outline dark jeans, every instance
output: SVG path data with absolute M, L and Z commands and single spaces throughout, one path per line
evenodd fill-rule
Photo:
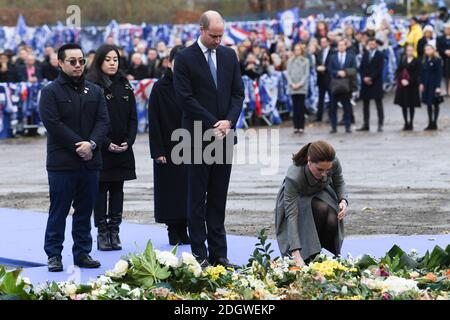
M 370 100 L 363 100 L 363 106 L 364 122 L 364 126 L 369 127 L 370 125 Z M 384 122 L 384 113 L 382 99 L 375 99 L 376 106 L 378 115 L 378 124 L 379 126 L 383 126 Z
M 121 223 L 122 219 L 124 195 L 123 189 L 124 185 L 124 181 L 115 181 L 111 182 L 99 182 L 99 189 L 94 209 L 94 219 L 95 227 L 99 228 L 99 231 L 105 232 L 107 228 L 116 230 L 111 230 L 113 231 L 119 232 L 118 228 Z M 108 199 L 108 192 L 109 194 L 109 202 Z
M 299 94 L 294 94 L 293 96 L 292 94 L 293 108 L 293 117 L 294 129 L 304 129 L 305 123 L 305 95 Z
M 188 183 L 188 212 L 187 219 L 192 252 L 195 257 L 200 260 L 204 260 L 208 258 L 208 250 L 210 259 L 227 258 L 227 250 L 226 233 L 224 225 L 227 195 L 232 164 L 191 164 L 187 165 Z M 207 240 L 208 248 L 204 245 Z
M 318 121 L 322 121 L 324 109 L 325 94 L 328 93 L 329 98 L 331 99 L 331 92 L 329 91 L 329 87 L 323 86 L 324 85 L 319 85 L 319 93 L 318 104 L 317 119 Z M 328 111 L 330 112 L 330 110 L 328 107 Z
M 337 129 L 337 106 L 338 102 L 341 102 L 343 106 L 344 114 L 344 123 L 346 128 L 350 128 L 351 124 L 352 106 L 350 100 L 350 94 L 343 94 L 339 95 L 336 95 L 331 97 L 331 101 L 330 120 L 331 126 L 333 129 Z
M 91 224 L 91 216 L 98 190 L 99 176 L 99 171 L 95 170 L 88 170 L 83 166 L 80 170 L 74 171 L 49 171 L 48 175 L 50 194 L 50 207 L 45 236 L 45 243 L 44 248 L 48 257 L 61 256 L 65 234 L 66 219 L 72 205 L 74 209 L 72 221 L 72 235 L 74 243 L 72 250 L 75 261 L 84 255 L 90 253 L 92 249 Z

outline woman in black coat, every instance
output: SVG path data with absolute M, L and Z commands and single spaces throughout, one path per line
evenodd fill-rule
M 432 45 L 426 45 L 424 51 L 424 59 L 422 67 L 420 90 L 422 94 L 422 102 L 427 105 L 427 108 L 429 120 L 429 124 L 424 130 L 438 130 L 437 123 L 439 113 L 439 103 L 435 98 L 440 95 L 442 89 L 440 89 L 443 71 L 443 63 L 436 50 Z
M 116 47 L 111 45 L 103 45 L 97 51 L 91 68 L 87 76 L 88 80 L 92 81 L 99 85 L 103 90 L 108 109 L 111 126 L 102 150 L 103 167 L 100 176 L 99 190 L 94 211 L 95 225 L 98 229 L 98 250 L 122 250 L 119 234 L 119 229 L 122 219 L 124 194 L 123 189 L 124 181 L 136 179 L 135 168 L 135 160 L 132 148 L 137 134 L 137 118 L 136 103 L 133 90 L 125 76 L 119 69 L 119 53 Z M 109 194 L 109 206 L 108 203 L 108 192 Z
M 161 80 L 157 81 L 154 86 L 150 98 L 148 111 L 149 125 L 149 136 L 151 156 L 154 160 L 153 164 L 154 176 L 154 205 L 155 221 L 159 223 L 165 223 L 168 228 L 168 236 L 170 245 L 183 244 L 189 244 L 190 242 L 187 232 L 187 178 L 184 166 L 174 164 L 171 157 L 171 151 L 177 143 L 170 140 L 173 131 L 182 127 L 182 111 L 176 100 L 173 84 L 173 74 L 172 72 L 175 55 L 184 48 L 181 46 L 176 46 L 170 51 L 169 63 L 169 67 Z
M 400 61 L 396 73 L 397 87 L 395 95 L 394 104 L 401 106 L 405 123 L 403 130 L 406 131 L 413 131 L 413 123 L 415 111 L 415 108 L 421 106 L 419 87 L 420 79 L 420 74 L 422 65 L 419 59 L 414 57 L 414 47 L 411 45 L 407 45 L 405 49 L 405 54 Z M 408 110 L 410 115 L 408 122 Z

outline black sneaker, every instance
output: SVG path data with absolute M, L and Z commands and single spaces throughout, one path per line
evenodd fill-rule
M 74 262 L 75 265 L 81 268 L 99 268 L 101 265 L 99 261 L 93 260 L 89 255 L 85 255 L 76 260 Z
M 53 257 L 48 258 L 48 271 L 51 272 L 62 272 L 63 270 L 62 258 L 57 256 Z
M 357 131 L 359 132 L 370 131 L 369 127 L 367 126 L 362 126 L 362 127 L 356 130 Z

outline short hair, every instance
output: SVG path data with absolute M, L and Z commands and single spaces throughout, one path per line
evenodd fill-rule
M 68 50 L 78 49 L 82 51 L 84 57 L 84 53 L 80 45 L 79 45 L 75 43 L 69 43 L 62 45 L 58 50 L 57 54 L 58 56 L 58 60 L 64 61 L 62 60 L 64 60 L 66 56 L 65 51 Z
M 369 42 L 373 42 L 374 41 L 378 43 L 376 38 L 375 37 L 371 37 L 366 41 Z
M 201 27 L 202 27 L 206 30 L 208 30 L 210 25 L 210 20 L 208 16 L 208 12 L 206 12 L 201 15 L 199 23 Z M 221 17 L 223 22 L 225 22 L 222 16 L 219 17 Z

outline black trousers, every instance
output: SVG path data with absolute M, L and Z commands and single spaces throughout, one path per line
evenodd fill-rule
M 319 85 L 319 94 L 318 103 L 317 120 L 320 121 L 322 120 L 323 116 L 324 109 L 325 105 L 325 94 L 328 93 L 328 95 L 331 101 L 331 93 L 329 90 L 329 86 Z M 330 111 L 330 108 L 328 108 L 328 111 Z
M 123 189 L 124 185 L 124 181 L 114 181 L 110 182 L 99 182 L 99 189 L 94 209 L 94 219 L 95 227 L 99 228 L 99 231 L 106 231 L 106 229 L 118 232 L 122 219 L 124 195 Z
M 83 167 L 79 170 L 75 171 L 49 171 L 48 175 L 50 194 L 50 207 L 45 236 L 45 242 L 44 249 L 48 257 L 61 256 L 65 234 L 66 219 L 72 205 L 74 209 L 72 221 L 72 235 L 74 243 L 72 249 L 75 262 L 84 255 L 90 253 L 92 249 L 91 224 L 91 216 L 97 194 L 99 181 L 99 170 L 90 170 Z
M 293 108 L 293 118 L 294 128 L 297 129 L 304 129 L 305 123 L 305 95 L 301 94 L 294 94 L 293 96 L 292 94 Z
M 200 260 L 223 258 L 227 258 L 227 248 L 226 233 L 224 224 L 225 220 L 225 212 L 228 189 L 232 166 L 231 162 L 222 164 L 186 164 L 188 181 L 187 220 L 192 252 L 195 257 Z M 205 243 L 207 240 L 208 248 Z
M 363 106 L 364 122 L 364 126 L 369 127 L 370 125 L 370 101 L 370 99 L 363 100 Z M 383 126 L 384 122 L 384 112 L 382 99 L 375 99 L 376 109 L 377 107 L 378 119 L 378 124 L 379 126 Z

